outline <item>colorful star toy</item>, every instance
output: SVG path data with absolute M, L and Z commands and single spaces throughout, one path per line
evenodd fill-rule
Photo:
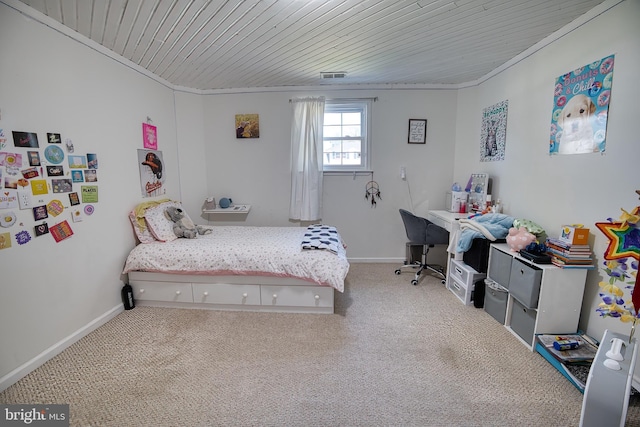
M 640 230 L 638 220 L 640 213 L 640 205 L 630 213 L 623 210 L 622 222 L 601 222 L 595 224 L 610 241 L 604 255 L 605 260 L 611 260 L 632 257 L 640 262 Z

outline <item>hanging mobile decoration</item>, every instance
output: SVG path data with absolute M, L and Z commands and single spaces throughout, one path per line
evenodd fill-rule
M 371 198 L 371 206 L 375 208 L 377 204 L 376 199 L 381 200 L 381 192 L 380 192 L 378 183 L 376 181 L 370 180 L 366 185 L 366 190 L 365 199 L 368 200 Z

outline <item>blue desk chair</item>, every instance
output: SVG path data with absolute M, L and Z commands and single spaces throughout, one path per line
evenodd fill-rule
M 444 285 L 446 277 L 443 266 L 432 265 L 427 263 L 427 255 L 430 249 L 436 245 L 449 243 L 449 233 L 443 228 L 422 217 L 419 217 L 401 208 L 399 211 L 404 224 L 407 236 L 409 241 L 406 245 L 413 246 L 419 246 L 422 248 L 420 261 L 405 261 L 404 265 L 395 270 L 395 274 L 400 275 L 405 268 L 417 269 L 414 279 L 410 282 L 413 286 L 417 285 L 422 272 L 426 269 L 431 271 L 440 277 Z

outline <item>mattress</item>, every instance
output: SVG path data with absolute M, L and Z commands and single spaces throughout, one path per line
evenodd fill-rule
M 303 250 L 302 245 L 307 228 L 298 227 L 221 226 L 215 226 L 211 234 L 199 235 L 193 239 L 180 238 L 170 242 L 151 242 L 137 245 L 128 255 L 123 272 L 137 271 L 158 272 L 173 274 L 273 276 L 297 278 L 321 285 L 332 287 L 340 292 L 344 292 L 344 283 L 349 267 L 344 244 L 339 244 L 337 253 L 327 250 Z

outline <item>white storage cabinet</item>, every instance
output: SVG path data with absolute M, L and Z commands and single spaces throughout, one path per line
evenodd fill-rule
M 507 244 L 492 244 L 489 255 L 489 263 L 487 275 L 487 290 L 485 294 L 485 310 L 508 329 L 525 345 L 533 351 L 535 347 L 535 334 L 568 334 L 577 332 L 583 298 L 587 269 L 563 269 L 551 264 L 536 264 L 522 257 L 516 252 L 511 251 Z M 497 292 L 489 292 L 489 288 L 502 289 Z

